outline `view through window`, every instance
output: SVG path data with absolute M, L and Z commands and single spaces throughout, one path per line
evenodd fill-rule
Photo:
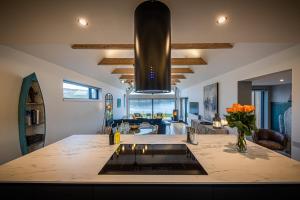
M 171 119 L 172 114 L 173 110 L 175 107 L 175 103 L 174 99 L 168 99 L 170 98 L 166 99 L 130 99 L 129 101 L 129 105 L 130 115 L 140 115 L 144 118 L 158 118 Z
M 95 100 L 99 99 L 99 94 L 100 88 L 96 88 L 91 86 L 87 86 L 82 84 L 72 82 L 64 80 L 63 83 L 63 95 L 64 99 L 90 99 Z

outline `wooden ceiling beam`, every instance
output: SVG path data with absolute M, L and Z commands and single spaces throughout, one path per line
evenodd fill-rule
M 122 79 L 126 80 L 124 79 L 129 80 L 134 80 L 134 75 L 122 75 L 118 78 L 122 80 Z
M 134 75 L 121 75 L 119 79 L 124 80 L 134 80 Z M 176 75 L 171 75 L 171 79 L 186 79 L 186 77 L 184 75 L 180 74 Z
M 190 68 L 171 68 L 171 72 L 172 74 L 183 73 L 194 73 L 194 71 Z
M 200 57 L 201 58 L 172 58 L 172 65 L 207 65 L 207 62 L 205 61 Z
M 230 43 L 173 43 L 171 46 L 172 49 L 228 49 L 233 48 L 233 45 Z
M 134 65 L 134 58 L 104 58 L 97 64 L 100 65 Z
M 104 58 L 97 64 L 100 65 L 134 65 L 134 58 Z M 171 63 L 173 65 L 207 65 L 207 62 L 205 61 L 200 57 L 201 58 L 172 58 Z
M 110 73 L 113 74 L 125 74 L 130 75 L 134 74 L 134 68 L 116 68 Z
M 124 74 L 133 75 L 134 73 L 134 68 L 116 68 L 110 73 L 113 74 Z M 192 69 L 190 68 L 171 68 L 171 72 L 172 74 L 183 73 L 194 73 Z
M 134 45 L 132 44 L 72 44 L 71 47 L 73 49 L 133 49 L 134 47 Z
M 233 44 L 229 43 L 172 43 L 171 46 L 172 49 L 224 49 L 233 48 Z M 73 49 L 126 49 L 124 50 L 129 49 L 129 50 L 134 49 L 134 44 L 72 44 L 71 47 Z
M 181 74 L 177 74 L 175 75 L 171 75 L 171 78 L 174 79 L 185 79 L 187 78 L 183 75 Z

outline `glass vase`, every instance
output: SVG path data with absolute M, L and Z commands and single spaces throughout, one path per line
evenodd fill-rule
M 236 143 L 237 151 L 241 153 L 245 153 L 247 150 L 247 146 L 246 142 L 245 135 L 243 132 L 239 131 L 238 130 L 237 141 L 237 145 Z

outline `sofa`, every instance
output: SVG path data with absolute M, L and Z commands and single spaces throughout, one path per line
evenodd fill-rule
M 139 118 L 135 119 L 119 119 L 113 120 L 113 122 L 112 127 L 116 127 L 118 123 L 119 125 L 123 122 L 127 122 L 131 125 L 139 125 L 143 122 L 147 122 L 151 124 L 152 125 L 158 125 L 158 134 L 166 134 L 166 123 L 161 119 L 152 119 L 142 118 Z
M 284 151 L 287 145 L 287 136 L 278 132 L 268 129 L 258 129 L 257 131 L 253 133 L 252 137 L 254 142 L 269 149 L 277 151 Z

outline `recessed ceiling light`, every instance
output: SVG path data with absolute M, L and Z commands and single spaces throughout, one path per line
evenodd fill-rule
M 86 18 L 80 17 L 79 17 L 77 21 L 78 23 L 81 27 L 85 27 L 88 26 L 88 22 Z
M 225 24 L 227 21 L 227 17 L 225 16 L 219 16 L 217 19 L 217 24 Z
M 284 82 L 284 79 L 280 79 L 280 82 Z

